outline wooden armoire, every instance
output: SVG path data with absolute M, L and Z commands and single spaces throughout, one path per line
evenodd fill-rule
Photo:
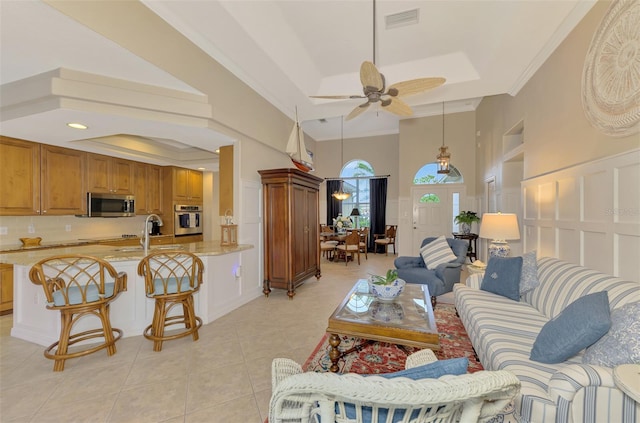
M 287 289 L 287 294 L 291 299 L 295 294 L 295 288 L 313 275 L 320 279 L 319 222 L 319 185 L 324 180 L 294 168 L 259 170 L 262 179 L 264 211 L 264 274 L 263 293 L 268 296 L 272 288 Z

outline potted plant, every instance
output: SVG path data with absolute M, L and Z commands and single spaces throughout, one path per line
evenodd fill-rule
M 369 280 L 370 292 L 379 300 L 393 301 L 400 295 L 403 290 L 405 285 L 405 281 L 398 278 L 397 270 L 393 269 L 388 269 L 385 275 L 374 275 L 372 274 Z
M 455 217 L 454 222 L 460 225 L 460 228 L 463 234 L 468 234 L 471 232 L 471 226 L 473 222 L 480 222 L 480 217 L 478 217 L 476 212 L 468 211 L 462 211 Z

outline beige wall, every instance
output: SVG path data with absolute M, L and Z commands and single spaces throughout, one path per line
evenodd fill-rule
M 513 185 L 515 181 L 503 180 L 502 145 L 502 135 L 520 121 L 524 121 L 524 164 L 522 180 L 577 164 L 631 150 L 640 146 L 640 134 L 619 138 L 607 136 L 591 126 L 584 114 L 581 101 L 581 81 L 584 62 L 591 40 L 608 6 L 609 2 L 598 2 L 515 97 L 504 95 L 485 98 L 476 111 L 477 127 L 481 134 L 478 140 L 481 146 L 478 150 L 478 167 L 477 190 L 482 193 L 484 179 L 493 174 L 504 185 Z
M 319 177 L 326 178 L 334 178 L 339 176 L 344 165 L 350 161 L 358 159 L 368 162 L 373 168 L 376 175 L 391 175 L 388 179 L 387 219 L 390 223 L 395 221 L 397 216 L 398 178 L 398 138 L 396 134 L 389 135 L 344 139 L 344 161 L 341 163 L 341 143 L 340 139 L 314 143 L 316 147 L 314 161 L 317 165 L 314 174 Z M 326 184 L 322 183 L 320 189 L 320 222 L 326 222 Z
M 443 141 L 443 119 L 441 115 L 427 117 L 401 120 L 399 137 L 400 145 L 399 159 L 401 164 L 399 171 L 400 197 L 408 197 L 415 174 L 423 165 L 434 162 L 441 146 Z M 475 168 L 476 155 L 475 150 L 475 112 L 462 112 L 446 114 L 444 118 L 445 137 L 444 142 L 451 154 L 451 164 L 457 168 L 463 175 L 468 195 L 474 194 Z

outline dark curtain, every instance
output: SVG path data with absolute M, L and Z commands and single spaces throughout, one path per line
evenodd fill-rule
M 341 201 L 335 199 L 332 194 L 340 189 L 340 180 L 327 180 L 326 183 L 327 209 L 327 215 L 326 217 L 327 221 L 327 225 L 333 225 L 333 218 L 337 217 L 340 212 L 342 212 Z
M 386 216 L 387 186 L 387 178 L 372 178 L 370 181 L 370 227 L 369 250 L 373 252 L 375 247 L 374 240 L 374 234 L 385 234 Z

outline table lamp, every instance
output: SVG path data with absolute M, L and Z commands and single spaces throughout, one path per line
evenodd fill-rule
M 350 216 L 354 216 L 356 221 L 356 230 L 358 227 L 358 221 L 360 214 L 359 209 L 357 208 L 353 208 L 355 209 L 352 209 Z
M 491 243 L 489 247 L 489 257 L 507 257 L 510 253 L 510 248 L 506 240 L 518 240 L 520 237 L 518 222 L 516 214 L 510 213 L 484 213 L 481 220 L 479 237 L 482 238 L 492 239 Z

